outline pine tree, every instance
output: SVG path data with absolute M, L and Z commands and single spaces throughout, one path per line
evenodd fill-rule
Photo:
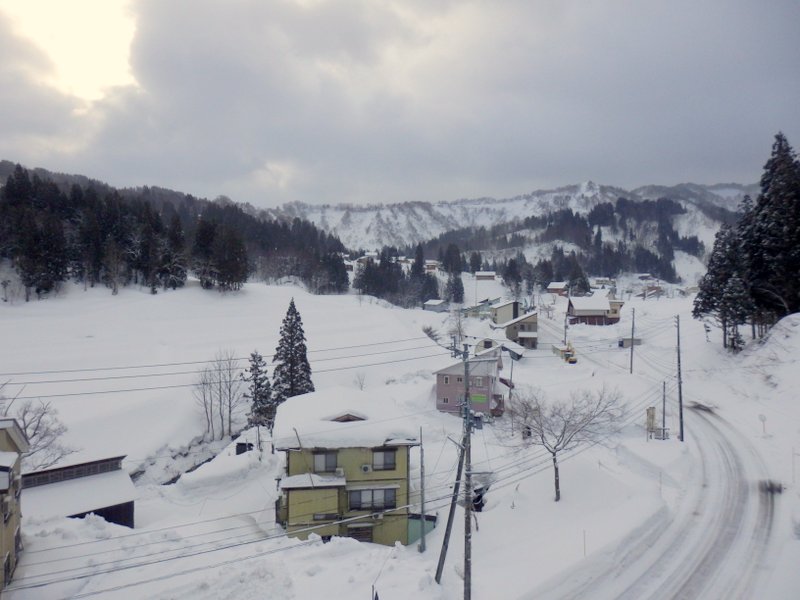
M 311 368 L 307 358 L 307 350 L 301 317 L 295 306 L 294 300 L 292 299 L 281 327 L 280 334 L 280 340 L 273 359 L 274 368 L 273 379 L 273 391 L 275 405 L 280 404 L 288 398 L 298 395 L 314 391 L 314 386 L 311 380 Z
M 460 274 L 455 274 L 451 273 L 448 278 L 446 285 L 444 294 L 446 299 L 451 302 L 461 304 L 464 300 L 464 289 L 462 280 Z
M 415 249 L 415 257 L 411 267 L 410 273 L 412 278 L 421 278 L 425 273 L 424 257 L 423 248 L 420 242 Z
M 738 275 L 734 274 L 724 285 L 720 301 L 719 311 L 722 319 L 727 324 L 727 338 L 730 350 L 736 353 L 743 348 L 743 341 L 739 331 L 739 325 L 744 323 L 753 310 L 749 294 L 742 280 Z
M 420 292 L 420 302 L 424 303 L 426 301 L 432 299 L 439 299 L 439 286 L 437 278 L 434 275 L 425 273 L 423 277 Z
M 693 317 L 697 319 L 707 316 L 712 316 L 717 319 L 723 330 L 723 347 L 727 347 L 728 343 L 727 336 L 729 312 L 723 309 L 723 298 L 727 281 L 737 273 L 738 266 L 741 262 L 740 247 L 735 231 L 729 226 L 723 225 L 717 233 L 706 273 L 699 282 L 699 290 L 693 305 Z
M 761 182 L 761 192 L 752 213 L 751 237 L 745 241 L 748 252 L 749 280 L 753 290 L 753 294 L 759 306 L 770 309 L 780 316 L 800 311 L 800 203 L 800 166 L 793 150 L 783 134 L 779 132 L 775 139 L 771 156 L 765 165 Z
M 214 240 L 216 232 L 216 224 L 206 219 L 200 219 L 197 225 L 192 253 L 193 265 L 194 270 L 203 288 L 206 289 L 213 287 L 214 283 L 213 252 Z
M 249 383 L 248 391 L 245 396 L 251 404 L 248 420 L 250 426 L 267 426 L 271 432 L 274 422 L 276 405 L 272 396 L 272 392 L 266 364 L 263 357 L 255 350 L 250 356 L 250 363 L 243 376 L 244 381 Z
M 221 226 L 215 236 L 213 247 L 213 260 L 217 282 L 221 290 L 239 290 L 247 280 L 249 268 L 247 252 L 242 239 L 237 232 L 228 227 Z
M 474 274 L 477 270 L 478 272 L 481 268 L 481 258 L 478 252 L 473 251 L 470 255 L 469 262 L 469 266 L 470 272 Z

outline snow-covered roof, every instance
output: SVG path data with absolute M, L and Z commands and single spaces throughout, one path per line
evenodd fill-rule
M 9 468 L 13 467 L 17 460 L 19 456 L 16 452 L 8 451 L 0 451 L 0 467 Z
M 495 271 L 476 271 L 475 274 L 476 277 L 483 276 L 489 276 L 493 277 L 497 275 Z
M 278 407 L 273 434 L 273 442 L 278 449 L 297 448 L 301 447 L 314 448 L 373 447 L 383 445 L 414 445 L 418 443 L 418 423 L 400 409 L 391 395 L 384 393 L 367 393 L 357 389 L 342 387 L 334 387 L 289 398 Z M 360 420 L 340 419 L 348 415 L 358 416 Z
M 446 303 L 447 301 L 443 299 L 430 299 L 426 301 L 425 300 L 424 305 L 429 306 L 439 306 Z
M 498 368 L 498 358 L 493 355 L 488 357 L 477 357 L 469 359 L 469 370 L 470 376 L 496 376 Z M 464 369 L 463 360 L 435 372 L 435 374 L 452 375 L 464 374 Z
M 538 332 L 519 331 L 516 335 L 520 338 L 525 338 L 534 339 L 538 338 Z
M 597 295 L 582 297 L 573 297 L 569 299 L 575 311 L 610 311 L 610 306 L 609 299 L 605 296 L 595 294 Z
M 7 430 L 10 436 L 21 452 L 26 452 L 29 448 L 29 443 L 24 431 L 20 427 L 15 418 L 2 418 L 0 421 L 0 429 L 4 429 Z
M 347 484 L 345 477 L 323 476 L 313 473 L 304 473 L 281 479 L 280 484 L 281 489 L 323 488 L 338 487 L 343 487 Z
M 553 281 L 549 283 L 548 282 L 547 289 L 562 289 L 567 287 L 568 286 L 568 282 L 564 281 Z
M 55 517 L 65 517 L 84 513 L 132 501 L 136 498 L 136 490 L 127 472 L 122 469 L 110 472 L 28 488 L 23 488 L 21 500 L 25 516 L 40 519 Z
M 513 300 L 508 300 L 506 301 L 502 301 L 491 305 L 492 310 L 493 309 L 498 309 L 505 306 L 512 304 L 517 301 Z
M 506 322 L 492 325 L 492 329 L 498 329 L 507 327 L 523 321 L 529 319 L 527 318 L 538 316 L 536 311 L 531 312 L 527 313 Z

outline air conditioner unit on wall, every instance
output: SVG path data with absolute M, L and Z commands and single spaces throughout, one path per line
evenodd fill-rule
M 371 473 L 372 471 L 372 465 L 368 464 L 363 464 L 361 467 L 362 474 L 363 473 Z
M 337 467 L 334 472 L 336 477 L 344 477 L 344 469 L 341 467 Z

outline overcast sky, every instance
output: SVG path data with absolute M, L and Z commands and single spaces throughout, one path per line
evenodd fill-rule
M 118 186 L 159 185 L 210 198 L 222 194 L 263 207 L 300 199 L 309 203 L 431 201 L 483 196 L 504 197 L 588 180 L 629 188 L 645 184 L 756 182 L 779 129 L 800 150 L 800 2 L 796 0 L 522 0 L 518 1 L 380 0 L 145 0 L 0 0 L 0 158 L 57 171 L 85 174 Z

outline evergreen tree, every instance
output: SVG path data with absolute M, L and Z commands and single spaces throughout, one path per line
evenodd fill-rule
M 481 270 L 481 258 L 478 252 L 473 251 L 470 255 L 469 262 L 469 266 L 470 272 L 474 274 L 477 271 Z
M 722 320 L 727 324 L 727 336 L 729 347 L 733 352 L 737 352 L 743 348 L 743 341 L 739 331 L 739 325 L 744 323 L 753 310 L 749 294 L 741 278 L 737 275 L 734 275 L 725 283 L 720 300 L 719 310 Z
M 276 409 L 276 405 L 272 396 L 272 392 L 266 364 L 263 357 L 255 350 L 250 356 L 249 365 L 242 377 L 249 384 L 248 391 L 245 396 L 251 404 L 248 420 L 250 426 L 267 426 L 271 431 L 273 427 Z
M 700 280 L 698 293 L 694 300 L 693 311 L 694 318 L 701 318 L 705 316 L 712 316 L 717 319 L 723 330 L 723 346 L 727 347 L 727 338 L 729 311 L 723 310 L 723 299 L 726 283 L 735 275 L 741 263 L 740 246 L 735 231 L 729 226 L 723 225 L 716 235 L 706 274 Z
M 216 227 L 214 223 L 204 219 L 200 219 L 197 225 L 192 253 L 193 265 L 194 270 L 200 281 L 202 287 L 206 289 L 213 287 L 214 283 L 213 250 Z
M 450 273 L 445 289 L 445 298 L 451 302 L 461 304 L 464 300 L 464 289 L 462 280 L 460 274 L 454 274 Z
M 327 277 L 327 290 L 321 290 L 339 294 L 347 292 L 349 285 L 349 280 L 345 264 L 342 256 L 338 253 L 330 253 L 322 257 L 321 262 L 322 267 Z
M 273 361 L 274 366 L 273 379 L 273 392 L 276 405 L 281 403 L 290 397 L 314 391 L 314 386 L 311 379 L 311 368 L 307 358 L 307 351 L 301 317 L 295 306 L 294 300 L 292 299 L 281 327 L 280 338 Z
M 779 132 L 775 139 L 770 159 L 766 163 L 761 180 L 761 192 L 754 208 L 748 231 L 749 237 L 743 241 L 748 253 L 749 280 L 756 301 L 761 307 L 771 310 L 778 316 L 800 311 L 800 209 L 800 166 L 793 150 L 783 134 Z
M 164 288 L 176 289 L 184 285 L 187 277 L 185 257 L 184 253 L 185 241 L 179 215 L 173 214 L 167 233 L 167 238 L 162 250 L 158 276 Z
M 410 273 L 412 278 L 421 278 L 425 274 L 423 246 L 420 242 L 416 248 L 415 253 L 415 257 L 411 267 Z
M 426 301 L 432 299 L 439 299 L 439 285 L 436 277 L 431 274 L 426 274 L 423 276 L 420 297 L 420 301 L 424 303 Z
M 247 253 L 243 241 L 236 231 L 228 227 L 220 226 L 213 243 L 213 260 L 215 279 L 221 290 L 238 290 L 247 281 L 249 268 Z
M 506 263 L 504 270 L 503 268 L 502 276 L 505 283 L 509 288 L 515 298 L 519 298 L 522 290 L 521 286 L 522 278 L 517 259 L 513 258 Z
M 450 274 L 462 273 L 462 262 L 460 250 L 456 244 L 449 243 L 443 257 L 443 266 L 446 272 Z

